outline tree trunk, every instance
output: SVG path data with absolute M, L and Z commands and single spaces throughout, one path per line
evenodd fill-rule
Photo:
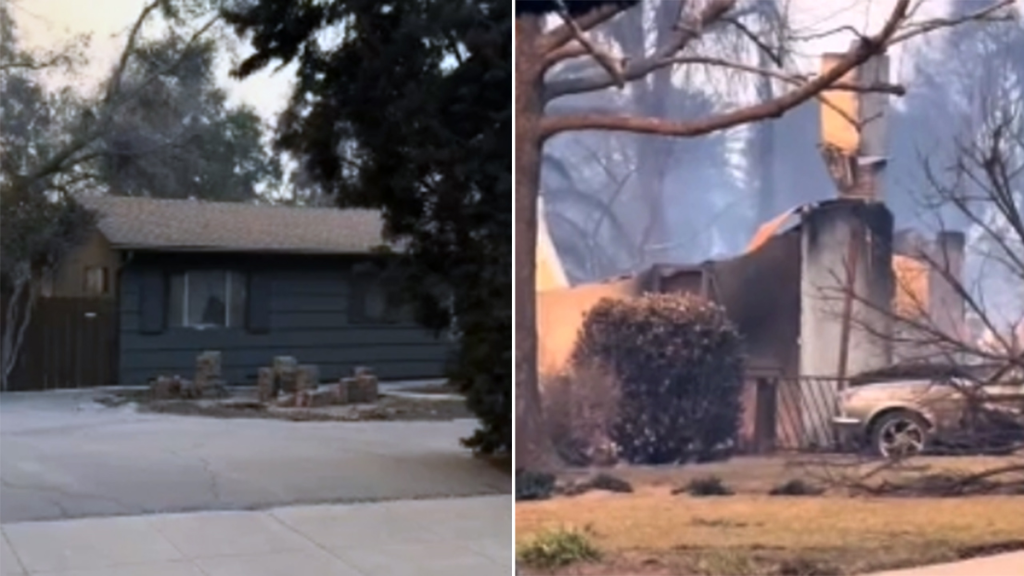
M 536 327 L 536 247 L 538 228 L 537 213 L 543 139 L 540 132 L 540 122 L 543 113 L 541 55 L 534 53 L 535 39 L 542 31 L 537 17 L 521 16 L 516 19 L 516 105 L 515 208 L 515 368 L 516 392 L 516 430 L 515 447 L 517 468 L 537 470 L 551 467 L 554 463 L 554 452 L 544 424 L 538 378 L 538 343 Z
M 6 319 L 3 326 L 2 344 L 0 346 L 0 391 L 8 391 L 12 373 L 17 364 L 21 346 L 29 323 L 38 293 L 36 284 L 31 278 L 27 280 L 19 280 L 15 282 L 15 287 L 7 303 L 6 311 Z M 24 295 L 24 305 L 18 305 Z

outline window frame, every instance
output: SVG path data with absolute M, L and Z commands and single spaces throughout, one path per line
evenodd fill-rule
M 167 317 L 169 327 L 173 329 L 182 329 L 203 331 L 208 330 L 228 330 L 245 328 L 247 318 L 249 302 L 249 275 L 244 271 L 235 269 L 219 268 L 193 268 L 171 272 L 168 276 L 168 281 L 172 286 L 176 278 L 181 278 L 182 288 L 179 298 L 175 298 L 174 290 L 169 286 L 167 293 Z M 224 323 L 219 325 L 203 324 L 193 324 L 189 322 L 190 290 L 189 275 L 202 272 L 219 272 L 224 274 Z M 234 289 L 233 283 L 236 279 L 240 282 L 243 293 L 243 300 L 239 318 L 235 318 L 232 311 L 235 306 L 233 301 Z M 180 314 L 175 314 L 175 306 L 179 306 Z
M 91 296 L 96 297 L 109 295 L 111 291 L 110 280 L 110 272 L 108 266 L 84 266 L 82 278 L 82 292 L 87 296 Z M 91 290 L 90 273 L 93 271 L 99 271 L 101 275 L 101 289 L 98 291 Z
M 388 275 L 384 269 L 373 264 L 362 264 L 353 267 L 350 285 L 351 295 L 349 301 L 348 319 L 351 324 L 367 326 L 407 326 L 415 323 L 415 312 L 410 310 L 407 314 L 404 309 L 413 305 L 404 295 L 400 286 L 395 286 L 385 281 Z M 380 293 L 384 299 L 384 310 L 380 316 L 368 316 L 368 295 Z M 403 305 L 395 306 L 396 302 Z

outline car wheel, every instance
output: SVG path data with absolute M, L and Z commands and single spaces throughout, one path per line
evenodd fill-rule
M 929 448 L 930 441 L 929 434 L 929 425 L 923 417 L 911 411 L 899 410 L 882 415 L 872 427 L 871 437 L 873 450 L 876 454 L 885 458 L 904 458 L 921 454 Z

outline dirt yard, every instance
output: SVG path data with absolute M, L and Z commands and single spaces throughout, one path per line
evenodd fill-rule
M 381 395 L 377 403 L 301 408 L 275 406 L 256 402 L 254 392 L 247 390 L 235 390 L 229 398 L 190 400 L 154 400 L 147 390 L 119 391 L 99 399 L 101 403 L 113 406 L 135 402 L 140 412 L 212 417 L 217 418 L 259 418 L 295 421 L 443 421 L 474 417 L 462 399 L 435 398 L 416 398 Z M 442 392 L 432 392 L 438 396 Z
M 547 569 L 524 566 L 523 574 L 557 574 L 732 575 L 785 576 L 851 575 L 1024 549 L 1024 495 L 999 494 L 952 498 L 852 496 L 848 489 L 838 489 L 839 479 L 865 473 L 870 464 L 819 458 L 795 461 L 742 458 L 725 463 L 669 468 L 616 468 L 609 472 L 633 484 L 634 493 L 595 492 L 537 502 L 516 503 L 517 546 L 521 560 L 543 547 L 541 558 L 554 558 Z M 877 473 L 864 483 L 874 486 L 911 481 L 916 478 L 967 475 L 1022 461 L 993 458 L 922 458 L 900 468 Z M 719 496 L 698 496 L 672 492 L 693 480 L 715 475 L 735 494 Z M 795 477 L 828 490 L 813 496 L 769 496 L 770 490 Z M 1024 482 L 1024 471 L 1011 479 Z

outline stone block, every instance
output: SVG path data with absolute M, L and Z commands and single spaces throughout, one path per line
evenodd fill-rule
M 319 389 L 315 390 L 310 390 L 306 391 L 306 407 L 323 407 L 337 404 L 338 397 L 335 390 L 324 390 Z
M 349 385 L 347 384 L 345 378 L 335 386 L 333 391 L 336 397 L 336 404 L 350 404 Z
M 298 370 L 298 366 L 296 358 L 289 356 L 279 356 L 274 358 L 273 365 L 276 387 L 280 390 L 290 394 L 296 392 L 296 381 Z
M 180 397 L 184 399 L 197 399 L 203 396 L 203 389 L 199 388 L 196 382 L 185 379 L 179 379 L 180 387 Z
M 195 385 L 195 396 L 202 396 L 207 388 L 217 385 L 221 379 L 221 353 L 218 351 L 205 351 L 196 357 Z
M 260 402 L 268 402 L 275 396 L 274 375 L 273 369 L 268 367 L 263 367 L 258 369 L 257 386 L 257 397 Z
M 310 398 L 311 394 L 309 390 L 305 389 L 302 389 L 297 391 L 294 397 L 295 398 L 294 405 L 297 408 L 304 408 L 309 407 L 311 403 Z
M 171 377 L 165 376 L 158 376 L 150 387 L 150 391 L 154 399 L 162 400 L 180 398 L 190 398 L 194 396 L 194 385 L 191 381 L 183 379 L 180 376 L 176 375 Z
M 150 392 L 153 398 L 159 400 L 167 399 L 171 398 L 171 388 L 172 378 L 164 376 L 158 376 L 150 386 Z
M 372 376 L 363 375 L 343 379 L 342 384 L 347 390 L 347 400 L 351 403 L 372 403 L 377 401 L 378 397 L 378 383 L 376 377 Z
M 311 390 L 316 388 L 319 384 L 319 371 L 317 365 L 302 365 L 298 367 L 296 374 L 296 391 Z

